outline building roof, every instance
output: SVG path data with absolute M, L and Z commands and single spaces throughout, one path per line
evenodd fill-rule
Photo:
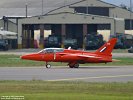
M 75 2 L 80 1 L 82 0 L 80 0 L 1 0 L 0 3 L 0 17 L 7 16 L 19 16 L 17 17 L 21 16 L 25 16 L 26 14 L 26 4 L 28 7 L 28 16 L 33 16 L 42 15 L 42 1 L 43 1 L 43 14 L 44 14 L 52 10 L 63 6 L 68 5 Z
M 57 10 L 67 5 L 74 5 L 80 2 L 85 1 L 87 0 L 84 0 L 1 0 L 0 3 L 0 18 L 4 17 L 2 16 L 13 17 L 22 17 L 26 16 L 26 4 L 28 7 L 28 16 L 38 16 L 43 14 L 43 15 L 47 14 L 47 13 L 52 11 Z M 105 3 L 105 4 L 110 6 L 113 7 L 119 7 L 105 2 L 101 0 L 95 0 L 101 2 L 101 3 Z M 42 1 L 43 1 L 43 11 L 42 8 Z

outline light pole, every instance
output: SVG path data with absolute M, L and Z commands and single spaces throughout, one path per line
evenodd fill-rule
M 132 0 L 130 0 L 130 30 L 132 30 Z
M 42 17 L 43 15 L 43 8 L 44 10 L 43 0 L 42 1 Z
M 25 16 L 27 19 L 28 15 L 28 2 L 29 1 L 25 0 Z
M 26 10 L 26 19 L 28 15 L 28 5 L 27 2 L 25 6 Z

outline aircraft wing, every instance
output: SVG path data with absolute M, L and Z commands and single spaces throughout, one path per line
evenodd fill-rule
M 78 55 L 78 57 L 82 58 L 84 60 L 89 59 L 87 60 L 91 59 L 95 60 L 94 59 L 96 60 L 103 61 L 109 61 L 110 62 L 112 60 L 102 57 L 95 56 L 91 56 L 87 55 L 89 56 L 85 55 Z
M 65 55 L 69 55 L 66 53 L 59 53 L 59 55 L 64 56 Z
M 98 59 L 99 58 L 100 60 L 101 57 L 92 56 L 91 54 L 91 56 L 87 55 L 83 55 L 79 54 L 81 55 L 76 54 L 72 54 L 62 53 L 59 55 L 63 56 L 67 55 L 72 56 L 79 57 L 83 59 L 94 58 Z
M 79 55 L 77 56 L 85 59 L 91 58 L 95 58 L 98 59 L 99 58 L 100 60 L 101 57 L 92 56 L 86 55 Z

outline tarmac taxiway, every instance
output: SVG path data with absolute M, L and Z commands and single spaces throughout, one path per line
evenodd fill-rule
M 53 81 L 79 81 L 96 82 L 124 82 L 133 81 L 133 66 L 103 66 L 105 67 L 95 66 L 90 67 L 84 66 L 79 67 L 81 68 L 75 69 L 71 69 L 67 67 L 58 67 L 54 66 L 50 69 L 46 69 L 43 65 L 42 67 L 1 67 L 0 70 L 0 80 L 36 80 Z

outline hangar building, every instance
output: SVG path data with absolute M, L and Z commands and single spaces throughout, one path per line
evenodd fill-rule
M 66 3 L 58 5 L 58 8 L 57 6 L 52 9 L 46 9 L 44 10 L 48 10 L 43 13 L 42 11 L 42 15 L 38 16 L 30 15 L 34 17 L 30 17 L 19 19 L 18 20 L 17 30 L 18 32 L 18 47 L 21 48 L 35 48 L 34 44 L 35 36 L 37 37 L 35 38 L 39 38 L 39 43 L 41 48 L 45 47 L 45 44 L 44 39 L 49 35 L 53 34 L 61 37 L 61 43 L 63 47 L 63 42 L 64 38 L 68 37 L 69 38 L 74 38 L 78 40 L 78 44 L 80 48 L 84 47 L 84 39 L 87 34 L 89 34 L 98 33 L 103 35 L 105 40 L 109 40 L 108 39 L 111 34 L 123 33 L 127 33 L 132 34 L 133 32 L 129 29 L 133 29 L 133 25 L 131 28 L 130 23 L 130 19 L 133 23 L 133 13 L 125 9 L 123 9 L 117 6 L 104 2 L 100 0 L 74 0 L 68 1 L 70 0 L 64 0 L 66 1 Z M 35 12 L 41 12 L 41 8 L 39 11 L 35 10 Z M 46 2 L 49 4 L 50 0 Z M 39 33 L 38 37 L 35 35 Z M 45 4 L 45 2 L 47 0 L 43 0 Z M 43 5 L 47 8 L 47 5 Z

